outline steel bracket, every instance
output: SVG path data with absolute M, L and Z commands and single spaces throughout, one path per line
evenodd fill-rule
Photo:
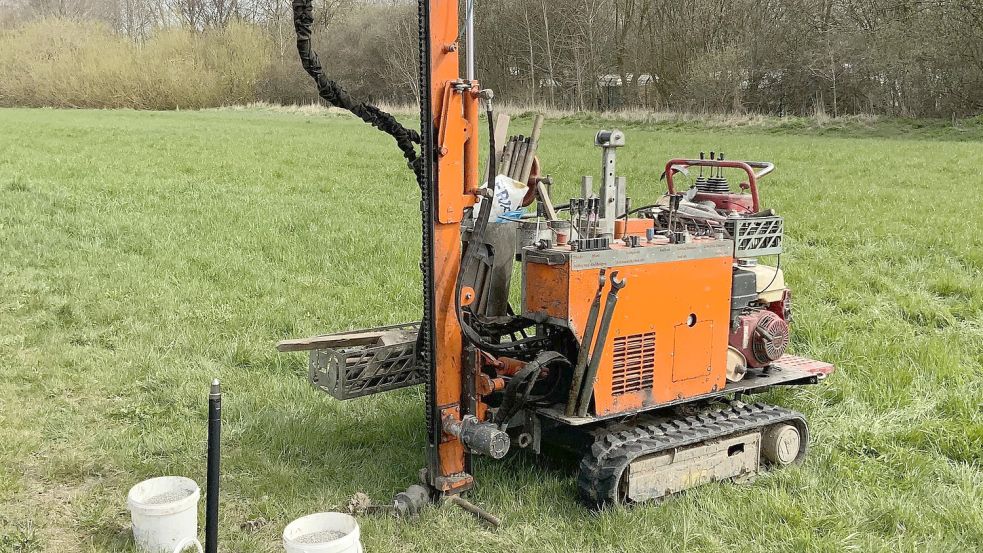
M 466 144 L 475 131 L 469 124 L 465 112 L 464 94 L 470 94 L 471 88 L 459 88 L 459 82 L 450 81 L 445 84 L 440 103 L 440 115 L 436 147 L 440 175 L 459 175 L 462 183 L 465 177 L 465 168 L 464 164 Z M 475 195 L 465 193 L 465 187 L 461 185 L 461 193 L 438 193 L 437 217 L 439 222 L 445 224 L 459 223 L 463 219 L 464 209 L 473 205 L 476 201 Z M 450 183 L 454 182 L 453 177 L 445 177 L 446 182 Z

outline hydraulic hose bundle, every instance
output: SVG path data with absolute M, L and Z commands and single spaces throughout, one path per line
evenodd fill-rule
M 298 53 L 304 69 L 315 81 L 320 97 L 330 104 L 347 110 L 366 122 L 393 137 L 415 175 L 421 194 L 423 245 L 421 255 L 421 268 L 424 274 L 424 310 L 419 338 L 418 354 L 425 365 L 431 364 L 433 355 L 431 349 L 433 299 L 432 280 L 434 271 L 429 250 L 432 216 L 430 212 L 432 169 L 429 165 L 433 146 L 433 133 L 425 126 L 430 124 L 429 101 L 429 45 L 428 30 L 424 22 L 428 16 L 428 1 L 419 0 L 420 34 L 421 122 L 423 132 L 405 128 L 390 114 L 366 102 L 356 102 L 341 85 L 325 76 L 317 54 L 312 49 L 311 41 L 313 22 L 313 0 L 293 0 L 292 6 Z M 415 144 L 421 145 L 421 152 L 417 152 Z
M 456 282 L 455 303 L 456 314 L 465 339 L 479 349 L 500 354 L 514 354 L 528 344 L 542 341 L 544 337 L 533 337 L 501 344 L 490 342 L 477 331 L 465 315 L 461 305 L 461 296 L 464 283 L 464 275 L 468 274 L 477 259 L 477 250 L 484 241 L 484 235 L 491 215 L 492 198 L 486 196 L 481 203 L 474 220 L 472 231 L 465 250 Z M 489 190 L 493 189 L 497 171 L 494 113 L 489 99 L 486 114 L 488 123 L 489 149 L 487 186 Z M 470 318 L 480 325 L 490 325 L 490 321 L 484 320 L 475 312 Z M 524 317 L 511 317 L 511 322 L 522 321 Z
M 424 197 L 422 205 L 427 207 L 430 181 L 426 152 L 417 153 L 416 145 L 426 148 L 426 131 L 421 133 L 403 126 L 393 116 L 370 104 L 354 100 L 342 86 L 325 75 L 317 54 L 313 51 L 311 41 L 313 22 L 313 0 L 292 0 L 293 15 L 299 57 L 305 70 L 315 81 L 320 97 L 333 106 L 345 109 L 371 125 L 393 137 L 407 162 L 414 171 Z M 501 344 L 494 343 L 483 337 L 471 324 L 464 315 L 460 300 L 460 291 L 463 286 L 463 277 L 476 259 L 478 246 L 483 242 L 484 232 L 490 216 L 491 200 L 484 200 L 474 219 L 474 227 L 463 257 L 457 281 L 455 300 L 458 319 L 466 340 L 482 350 L 499 353 L 512 353 L 528 344 L 543 339 L 535 338 Z M 496 174 L 496 147 L 494 137 L 494 119 L 489 97 L 487 114 L 489 130 L 488 184 L 493 187 Z M 428 73 L 425 62 L 427 58 L 425 33 L 426 3 L 421 1 L 421 79 L 425 81 Z M 425 332 L 429 325 L 429 314 L 425 304 L 420 349 L 427 350 L 428 346 Z M 425 220 L 423 230 L 424 236 L 423 269 L 427 280 L 427 254 L 426 249 L 428 226 Z M 421 107 L 425 112 L 429 102 L 428 95 L 422 95 Z M 489 323 L 474 314 L 474 322 L 480 325 Z M 429 90 L 429 83 L 421 82 L 422 90 Z M 423 116 L 420 124 L 427 124 L 429 117 Z
M 393 137 L 407 162 L 417 175 L 419 182 L 422 169 L 423 158 L 416 151 L 415 144 L 421 144 L 420 133 L 412 129 L 408 129 L 402 125 L 390 114 L 373 105 L 363 102 L 357 102 L 336 82 L 325 77 L 317 53 L 312 50 L 311 40 L 313 21 L 313 0 L 293 0 L 293 17 L 297 40 L 298 53 L 305 71 L 315 80 L 320 97 L 332 105 L 347 110 L 366 122 Z

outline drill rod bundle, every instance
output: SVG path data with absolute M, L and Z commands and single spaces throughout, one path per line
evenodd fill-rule
M 537 151 L 544 120 L 543 115 L 537 115 L 534 120 L 532 134 L 529 138 L 521 135 L 510 137 L 503 150 L 499 164 L 499 173 L 521 183 L 528 183 Z

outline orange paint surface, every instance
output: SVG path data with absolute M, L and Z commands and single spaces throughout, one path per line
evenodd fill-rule
M 441 138 L 447 150 L 437 158 L 438 174 L 433 252 L 435 268 L 435 312 L 436 382 L 435 391 L 438 408 L 453 410 L 460 405 L 462 389 L 462 334 L 455 311 L 456 278 L 460 270 L 461 254 L 461 243 L 459 222 L 463 216 L 466 169 L 476 171 L 475 167 L 465 168 L 465 138 L 468 127 L 460 94 L 452 91 L 450 84 L 459 78 L 459 62 L 457 50 L 448 47 L 457 42 L 458 26 L 458 3 L 447 0 L 432 0 L 430 13 L 432 92 L 432 112 L 435 116 L 434 127 L 438 132 L 438 149 Z M 440 442 L 438 449 L 439 463 L 435 468 L 441 477 L 459 475 L 465 471 L 465 454 L 463 445 L 457 438 Z M 470 479 L 455 480 L 445 480 L 445 487 L 463 488 L 470 486 Z M 474 182 L 476 177 L 472 176 L 466 180 Z
M 646 238 L 646 230 L 655 228 L 653 219 L 633 218 L 629 218 L 627 222 L 627 227 L 628 235 L 633 236 L 638 236 L 642 238 Z M 626 224 L 624 219 L 616 219 L 614 234 L 615 238 L 620 239 L 624 237 Z
M 726 256 L 706 259 L 663 262 L 610 268 L 608 274 L 617 269 L 620 278 L 627 279 L 627 286 L 621 290 L 605 344 L 594 388 L 596 414 L 603 415 L 656 406 L 670 401 L 702 395 L 724 387 L 733 259 Z M 525 270 L 525 311 L 544 312 L 555 318 L 566 320 L 578 338 L 582 338 L 590 305 L 597 289 L 599 269 L 573 270 L 567 265 L 548 266 L 544 264 L 528 263 Z M 609 282 L 605 287 L 601 308 L 602 315 L 610 286 Z

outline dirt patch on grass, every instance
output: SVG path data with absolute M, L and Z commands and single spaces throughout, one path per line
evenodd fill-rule
M 4 508 L 6 520 L 0 520 L 4 536 L 15 536 L 8 544 L 0 541 L 0 553 L 14 552 L 53 551 L 66 552 L 78 550 L 79 545 L 87 541 L 91 536 L 81 531 L 79 514 L 87 497 L 100 485 L 100 479 L 95 477 L 87 478 L 79 483 L 49 482 L 40 477 L 35 468 L 26 467 L 21 480 L 21 490 L 13 496 L 13 505 Z M 117 533 L 126 529 L 117 529 Z

